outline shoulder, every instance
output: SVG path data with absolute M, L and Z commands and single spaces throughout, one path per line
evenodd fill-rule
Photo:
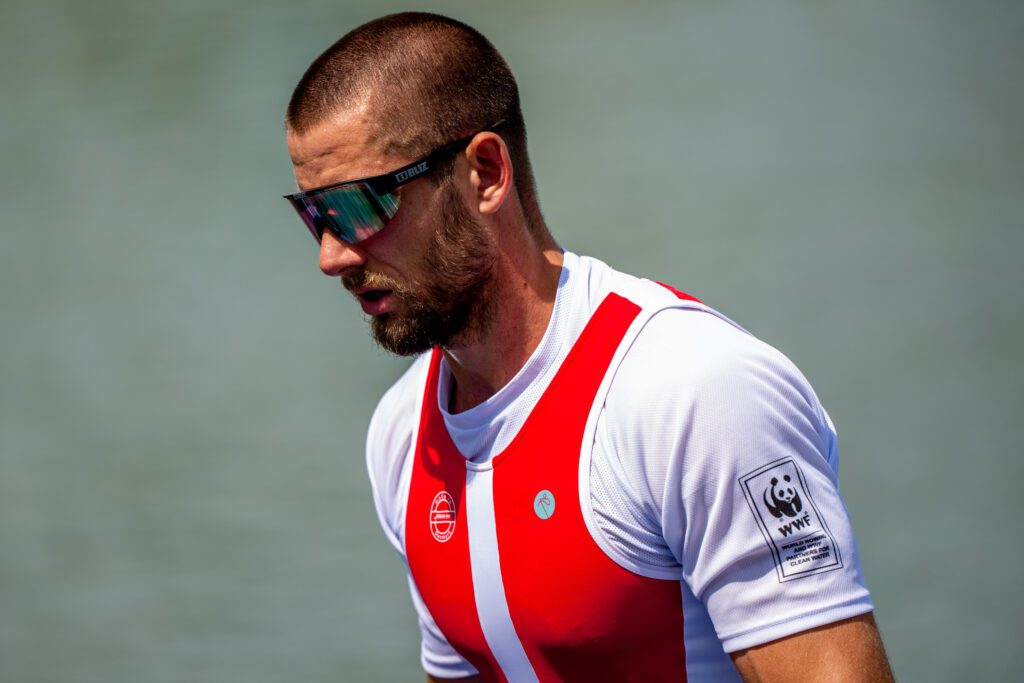
M 717 394 L 739 385 L 749 388 L 782 385 L 807 386 L 806 380 L 793 363 L 778 350 L 747 332 L 710 309 L 667 308 L 654 314 L 635 337 L 619 368 L 624 381 L 644 382 L 643 388 L 662 394 L 683 391 L 704 393 L 713 388 Z
M 668 308 L 655 313 L 638 333 L 617 367 L 605 401 L 610 435 L 624 452 L 646 453 L 655 458 L 687 459 L 682 470 L 698 478 L 707 466 L 721 466 L 714 454 L 730 449 L 732 458 L 761 451 L 771 442 L 788 443 L 805 440 L 835 468 L 832 425 L 806 378 L 786 356 L 710 309 Z M 686 448 L 700 442 L 701 449 Z
M 698 301 L 681 300 L 678 292 L 653 281 L 620 272 L 595 259 L 580 256 L 579 263 L 584 266 L 592 309 L 610 293 L 619 294 L 644 309 L 633 332 L 629 333 L 615 365 L 605 402 L 609 427 L 644 431 L 637 438 L 665 430 L 679 437 L 685 427 L 714 424 L 749 434 L 763 428 L 765 420 L 795 420 L 827 442 L 833 427 L 805 376 L 783 353 L 753 335 L 715 309 Z
M 386 455 L 406 444 L 415 429 L 426 376 L 429 367 L 430 353 L 425 353 L 416 358 L 410 366 L 396 382 L 384 393 L 377 405 L 371 418 L 367 438 L 368 450 L 372 450 L 374 455 Z
M 416 437 L 426 375 L 429 367 L 430 354 L 426 353 L 416 358 L 408 369 L 382 396 L 372 416 L 368 430 L 366 444 L 366 461 L 375 505 L 382 525 L 391 542 L 400 550 L 402 489 L 408 484 L 403 478 Z

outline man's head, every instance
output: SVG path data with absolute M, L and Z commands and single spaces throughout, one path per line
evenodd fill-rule
M 414 159 L 461 137 L 504 120 L 507 124 L 502 130 L 515 171 L 515 185 L 531 229 L 539 229 L 542 222 L 537 206 L 535 186 L 527 151 L 526 131 L 515 77 L 498 51 L 482 34 L 461 22 L 436 14 L 409 12 L 385 16 L 360 26 L 342 37 L 311 64 L 294 90 L 286 112 L 286 127 L 291 135 L 302 135 L 342 112 L 359 112 L 391 151 Z M 443 182 L 451 163 L 433 175 L 435 182 Z
M 498 211 L 507 196 L 515 196 L 514 209 L 533 237 L 546 233 L 535 196 L 517 87 L 508 67 L 492 45 L 476 31 L 456 21 L 431 14 L 407 13 L 383 17 L 351 31 L 314 61 L 296 87 L 288 107 L 286 119 L 290 150 L 301 190 L 388 173 L 455 141 L 504 121 L 499 135 L 488 132 L 475 136 L 467 146 L 441 158 L 432 172 L 395 190 L 400 208 L 382 232 L 354 245 L 329 231 L 322 233 L 321 269 L 340 278 L 373 317 L 373 336 L 387 349 L 405 356 L 481 334 L 487 325 L 499 285 L 494 275 L 498 246 L 489 213 Z M 484 195 L 496 198 L 490 205 Z

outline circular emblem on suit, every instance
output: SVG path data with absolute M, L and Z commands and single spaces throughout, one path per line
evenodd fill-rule
M 538 517 L 545 520 L 550 518 L 554 514 L 555 506 L 555 501 L 554 496 L 549 490 L 542 490 L 536 496 L 534 502 L 534 510 Z
M 431 505 L 429 521 L 432 535 L 439 542 L 445 542 L 451 538 L 454 533 L 456 522 L 456 507 L 452 496 L 446 491 L 440 491 L 434 498 Z

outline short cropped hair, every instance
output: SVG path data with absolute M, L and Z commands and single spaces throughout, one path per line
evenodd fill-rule
M 333 44 L 311 64 L 295 88 L 287 109 L 286 127 L 299 136 L 338 113 L 354 107 L 366 107 L 388 149 L 416 158 L 455 140 L 503 121 L 507 124 L 499 133 L 507 143 L 514 170 L 515 184 L 530 228 L 535 231 L 544 224 L 537 205 L 535 184 L 527 151 L 526 134 L 518 88 L 511 70 L 496 48 L 480 32 L 454 19 L 431 13 L 409 12 L 385 16 L 358 27 Z M 453 164 L 438 169 L 437 178 L 449 176 Z

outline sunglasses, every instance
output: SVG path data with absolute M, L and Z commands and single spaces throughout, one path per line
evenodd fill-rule
M 434 170 L 445 157 L 462 150 L 481 132 L 496 132 L 507 123 L 502 122 L 439 148 L 426 156 L 396 170 L 377 176 L 333 184 L 284 196 L 290 203 L 318 242 L 322 240 L 323 233 L 326 228 L 347 244 L 355 244 L 380 232 L 399 210 L 400 198 L 395 192 L 399 187 Z

